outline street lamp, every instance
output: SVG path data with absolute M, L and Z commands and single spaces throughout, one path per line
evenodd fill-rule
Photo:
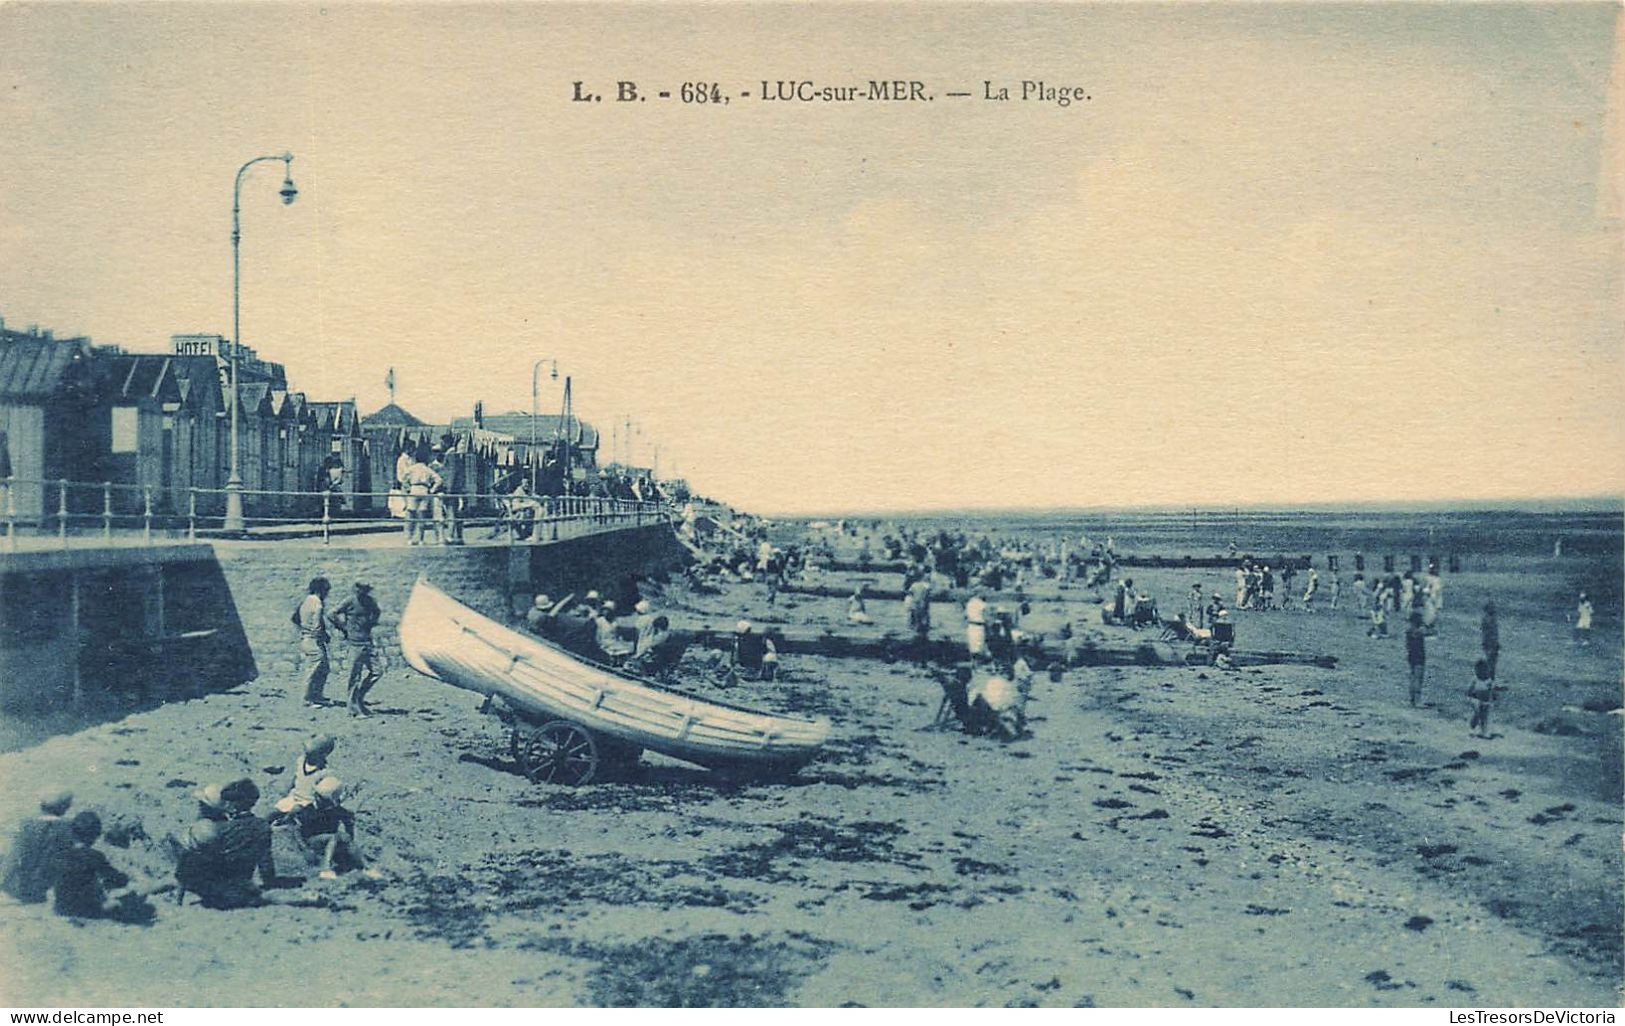
M 532 401 L 530 451 L 531 467 L 531 491 L 533 495 L 538 492 L 536 448 L 538 441 L 537 425 L 538 411 L 538 369 L 544 364 L 550 364 L 550 379 L 558 380 L 558 367 L 557 360 L 552 358 L 543 358 L 533 362 L 532 379 Z
M 240 422 L 239 355 L 241 347 L 240 336 L 240 193 L 245 173 L 257 163 L 280 160 L 285 164 L 284 181 L 279 193 L 285 205 L 290 205 L 299 194 L 291 178 L 291 152 L 278 155 L 257 157 L 242 165 L 235 177 L 231 238 L 234 268 L 233 301 L 233 332 L 230 363 L 231 413 L 230 428 L 230 472 L 226 487 L 226 506 L 223 527 L 226 532 L 241 532 L 245 530 L 243 507 L 243 482 L 240 472 Z

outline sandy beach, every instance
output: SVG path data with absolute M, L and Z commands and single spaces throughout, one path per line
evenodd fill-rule
M 285 788 L 303 738 L 324 731 L 339 738 L 331 768 L 350 785 L 364 844 L 386 876 L 320 881 L 279 836 L 279 868 L 307 878 L 263 908 L 220 913 L 156 896 L 157 920 L 147 927 L 63 921 L 41 906 L 2 906 L 0 1002 L 13 1005 L 1024 1005 L 1587 1006 L 1619 1004 L 1621 971 L 1620 648 L 1611 641 L 1578 649 L 1546 594 L 1562 572 L 1544 561 L 1512 558 L 1452 577 L 1422 709 L 1406 705 L 1403 640 L 1366 640 L 1364 623 L 1346 611 L 1237 613 L 1238 647 L 1335 654 L 1338 668 L 1075 668 L 1036 685 L 1029 737 L 1010 744 L 929 728 L 940 691 L 920 666 L 855 659 L 787 657 L 782 681 L 742 684 L 717 695 L 831 717 L 836 735 L 822 757 L 786 784 L 732 784 L 655 755 L 632 777 L 573 790 L 530 784 L 510 761 L 503 727 L 469 695 L 394 664 L 375 692 L 381 715 L 365 720 L 300 706 L 287 674 L 78 731 L 0 757 L 0 820 L 8 834 L 44 787 L 59 784 L 134 835 L 126 847 L 103 845 L 115 864 L 156 885 L 173 874 L 160 840 L 189 822 L 196 783 L 252 775 L 270 801 Z M 656 599 L 678 621 L 844 625 L 844 601 L 784 595 L 769 607 L 761 584 L 735 584 L 702 596 L 674 584 Z M 1488 741 L 1468 735 L 1466 690 L 1482 601 L 1492 595 L 1502 609 L 1504 698 Z M 1090 592 L 1038 583 L 1027 627 L 1047 632 L 1093 608 Z M 1227 590 L 1224 572 L 1136 572 L 1169 606 L 1192 583 Z M 904 629 L 899 604 L 871 602 L 875 632 Z M 952 607 L 937 606 L 938 631 L 959 631 Z M 1612 640 L 1618 624 L 1604 616 L 1598 634 Z

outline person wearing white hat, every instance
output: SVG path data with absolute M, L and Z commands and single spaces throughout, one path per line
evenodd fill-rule
M 1025 728 L 1024 698 L 1016 685 L 1004 677 L 990 676 L 970 690 L 969 695 L 972 722 L 977 725 L 977 732 L 993 734 L 1005 740 L 1013 740 L 1020 737 Z
M 543 592 L 535 595 L 531 608 L 525 612 L 525 620 L 526 624 L 532 632 L 545 636 L 546 632 L 545 625 L 552 615 L 553 607 L 553 601 L 547 593 Z

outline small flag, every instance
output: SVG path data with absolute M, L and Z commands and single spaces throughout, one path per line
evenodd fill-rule
M 393 367 L 389 367 L 385 381 L 387 390 L 389 390 L 392 402 L 394 401 L 395 387 L 396 383 L 395 378 L 395 372 Z

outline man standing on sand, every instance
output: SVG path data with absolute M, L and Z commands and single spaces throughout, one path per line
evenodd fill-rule
M 1199 628 L 1204 627 L 1204 598 L 1201 585 L 1199 582 L 1192 585 L 1187 598 L 1186 613 L 1186 623 L 1192 627 Z
M 926 577 L 921 576 L 909 586 L 908 594 L 912 602 L 910 609 L 910 629 L 917 640 L 924 641 L 929 637 L 931 626 L 930 599 L 930 584 Z
M 1425 672 L 1425 631 L 1423 627 L 1421 614 L 1413 612 L 1410 616 L 1410 624 L 1405 634 L 1407 662 L 1409 669 L 1409 688 L 1410 704 L 1414 707 L 1419 705 L 1422 695 Z
M 1302 601 L 1305 612 L 1313 613 L 1315 600 L 1319 585 L 1319 574 L 1311 565 L 1307 574 L 1305 590 Z
M 1498 688 L 1493 680 L 1488 662 L 1484 658 L 1475 663 L 1475 680 L 1469 690 L 1468 697 L 1474 701 L 1474 709 L 1470 723 L 1470 732 L 1476 731 L 1478 737 L 1486 739 L 1490 738 L 1488 719 L 1493 702 L 1497 696 Z
M 1500 647 L 1497 612 L 1493 600 L 1485 603 L 1483 615 L 1481 619 L 1481 646 L 1483 654 L 1483 661 L 1487 668 L 1487 680 L 1493 683 L 1496 678 L 1496 672 Z
M 1443 583 L 1435 565 L 1430 565 L 1428 570 L 1418 585 L 1418 598 L 1422 603 L 1423 624 L 1429 635 L 1437 634 L 1438 615 L 1442 611 L 1443 597 Z
M 966 636 L 969 658 L 976 661 L 986 653 L 986 626 L 985 622 L 987 605 L 980 592 L 976 592 L 966 603 L 964 613 L 966 624 Z
M 304 683 L 304 701 L 307 706 L 316 707 L 328 705 L 323 693 L 330 670 L 329 635 L 324 603 L 332 587 L 324 576 L 311 579 L 307 594 L 296 610 L 292 621 L 300 630 L 300 651 Z
M 1329 609 L 1335 611 L 1338 609 L 1342 585 L 1341 576 L 1339 570 L 1333 569 L 1331 573 L 1330 594 Z
M 1592 627 L 1593 613 L 1593 607 L 1586 592 L 1580 591 L 1578 599 L 1578 603 L 1574 625 L 1574 635 L 1576 644 L 1580 647 L 1588 647 Z
M 348 709 L 352 716 L 370 716 L 364 698 L 382 676 L 377 666 L 372 634 L 381 617 L 381 611 L 371 592 L 371 585 L 358 581 L 354 586 L 354 594 L 335 610 L 331 619 L 344 635 L 349 652 L 351 665 L 348 680 Z

